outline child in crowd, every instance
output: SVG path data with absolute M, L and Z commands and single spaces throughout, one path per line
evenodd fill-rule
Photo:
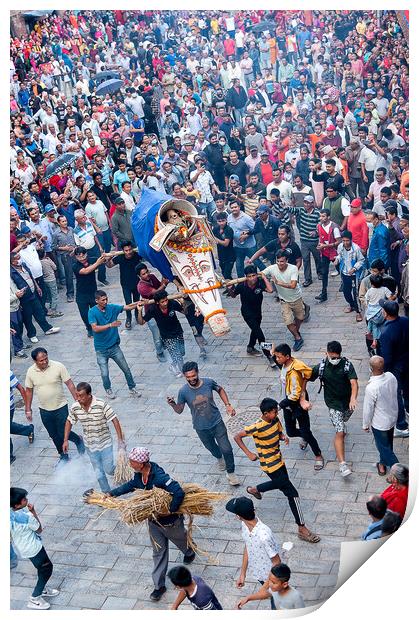
M 15 548 L 21 557 L 29 559 L 38 571 L 38 579 L 34 589 L 27 605 L 28 608 L 45 610 L 50 608 L 50 604 L 42 597 L 54 597 L 59 594 L 59 590 L 45 587 L 52 574 L 53 570 L 53 565 L 46 552 L 43 546 L 40 534 L 42 531 L 42 526 L 33 504 L 28 503 L 26 490 L 18 487 L 10 487 L 10 529 L 12 541 Z
M 289 585 L 291 571 L 287 565 L 282 563 L 272 567 L 268 578 L 259 591 L 240 599 L 237 606 L 240 609 L 250 601 L 268 599 L 272 597 L 276 610 L 285 609 L 297 609 L 306 607 L 304 601 L 297 589 Z
M 39 248 L 38 253 L 42 267 L 43 278 L 48 296 L 46 303 L 49 303 L 49 308 L 47 315 L 54 318 L 63 316 L 63 313 L 58 311 L 58 295 L 57 284 L 55 274 L 57 267 L 52 259 L 47 256 L 45 250 Z
M 368 330 L 372 335 L 373 339 L 372 344 L 372 349 L 376 351 L 379 338 L 381 334 L 381 326 L 384 321 L 380 301 L 387 299 L 394 300 L 396 298 L 387 287 L 383 286 L 383 277 L 380 275 L 370 275 L 371 288 L 367 292 L 365 296 L 365 301 L 367 305 L 365 316 L 367 322 Z
M 189 570 L 184 565 L 178 565 L 169 570 L 168 575 L 169 578 L 179 593 L 171 608 L 173 610 L 177 610 L 186 597 L 194 609 L 199 610 L 222 610 L 222 607 L 211 588 L 205 582 L 201 577 L 192 576 Z

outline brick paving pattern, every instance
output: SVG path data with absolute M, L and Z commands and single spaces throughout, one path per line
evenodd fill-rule
M 297 356 L 312 365 L 324 357 L 326 341 L 336 338 L 343 344 L 343 352 L 354 364 L 360 380 L 359 406 L 348 424 L 347 460 L 353 467 L 353 474 L 343 480 L 334 459 L 333 432 L 322 396 L 317 394 L 318 382 L 310 391 L 312 428 L 327 462 L 323 471 L 314 472 L 312 451 L 301 452 L 296 437 L 283 451 L 290 477 L 300 493 L 301 504 L 308 527 L 321 536 L 321 543 L 311 544 L 298 541 L 295 525 L 285 497 L 278 492 L 271 491 L 257 504 L 258 516 L 271 527 L 280 542 L 291 541 L 295 544 L 287 560 L 292 571 L 292 584 L 298 587 L 308 606 L 324 600 L 333 593 L 338 573 L 341 541 L 357 540 L 369 521 L 365 506 L 368 495 L 382 491 L 387 485 L 385 478 L 378 478 L 375 467 L 377 453 L 371 436 L 361 429 L 363 391 L 369 375 L 363 323 L 356 324 L 354 315 L 343 314 L 345 303 L 336 279 L 331 280 L 327 304 L 317 305 L 313 298 L 321 289 L 318 282 L 303 293 L 311 307 L 311 321 L 301 327 L 305 345 Z M 58 456 L 41 423 L 35 400 L 33 408 L 36 434 L 35 443 L 28 447 L 26 438 L 13 436 L 17 459 L 11 469 L 11 485 L 26 487 L 44 526 L 43 541 L 55 567 L 50 585 L 61 589 L 60 595 L 51 601 L 53 609 L 167 609 L 177 595 L 169 582 L 167 593 L 158 604 L 150 601 L 152 564 L 151 547 L 146 527 L 123 525 L 111 511 L 102 515 L 96 507 L 83 505 L 80 497 L 85 489 L 97 485 L 88 457 L 78 460 L 74 445 L 70 443 L 71 463 L 58 472 L 53 468 Z M 130 333 L 121 329 L 121 346 L 142 394 L 140 399 L 130 398 L 122 372 L 110 361 L 112 384 L 118 399 L 111 402 L 123 426 L 128 446 L 145 445 L 150 447 L 153 460 L 180 481 L 198 483 L 208 488 L 227 492 L 234 496 L 246 494 L 245 487 L 266 479 L 259 466 L 246 458 L 233 441 L 237 473 L 243 486 L 231 488 L 211 456 L 203 447 L 192 428 L 189 410 L 178 416 L 166 405 L 166 396 L 175 395 L 183 380 L 173 378 L 168 369 L 157 361 L 148 328 L 135 325 Z M 265 396 L 278 397 L 278 373 L 268 367 L 264 358 L 252 358 L 246 355 L 248 330 L 239 313 L 239 301 L 223 298 L 232 330 L 225 338 L 217 339 L 204 330 L 209 343 L 207 361 L 200 364 L 201 376 L 213 377 L 225 388 L 238 413 L 245 415 Z M 202 576 L 214 590 L 224 609 L 233 609 L 240 597 L 258 588 L 250 579 L 240 591 L 234 586 L 240 570 L 243 547 L 239 522 L 219 505 L 212 519 L 197 518 L 196 542 L 211 553 L 217 565 L 209 563 L 206 557 L 197 557 L 191 569 L 194 573 Z M 92 383 L 94 394 L 104 397 L 92 341 L 87 339 L 75 304 L 67 305 L 61 293 L 61 304 L 66 316 L 53 322 L 62 328 L 61 335 L 40 338 L 40 345 L 47 348 L 50 358 L 65 363 L 75 383 L 83 380 Z M 29 561 L 20 560 L 17 568 L 11 571 L 11 609 L 25 609 L 33 587 L 36 572 Z M 265 295 L 263 329 L 269 341 L 292 343 L 273 297 Z M 111 284 L 107 289 L 110 303 L 123 303 L 117 268 L 108 273 Z M 198 358 L 198 350 L 186 320 L 182 319 L 187 351 L 185 360 Z M 22 383 L 31 360 L 14 359 L 11 366 Z M 408 439 L 395 439 L 395 451 L 401 462 L 408 461 Z M 246 609 L 269 609 L 269 600 L 247 604 Z M 171 546 L 170 563 L 182 562 L 182 554 Z M 23 409 L 18 409 L 14 420 L 24 422 Z

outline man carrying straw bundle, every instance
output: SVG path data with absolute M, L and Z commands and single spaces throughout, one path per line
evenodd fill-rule
M 195 552 L 187 546 L 187 532 L 184 526 L 184 515 L 175 514 L 179 509 L 186 494 L 177 481 L 173 480 L 158 464 L 150 461 L 150 453 L 148 449 L 143 447 L 135 447 L 128 454 L 130 465 L 135 473 L 132 480 L 110 491 L 109 495 L 115 497 L 129 493 L 137 489 L 143 489 L 150 490 L 154 487 L 160 488 L 172 494 L 172 500 L 169 508 L 170 514 L 166 516 L 159 516 L 158 521 L 150 519 L 148 521 L 149 533 L 153 548 L 153 556 L 154 566 L 152 576 L 155 590 L 150 594 L 150 599 L 158 602 L 166 591 L 165 580 L 169 557 L 169 539 L 184 553 L 183 563 L 190 564 L 195 558 Z

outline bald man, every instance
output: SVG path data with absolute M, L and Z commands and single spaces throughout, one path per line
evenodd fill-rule
M 388 468 L 399 461 L 393 451 L 393 436 L 398 414 L 397 387 L 397 380 L 391 372 L 384 372 L 384 358 L 379 356 L 372 356 L 370 360 L 371 377 L 366 387 L 363 406 L 363 429 L 367 432 L 372 431 L 377 449 L 379 453 L 379 461 L 376 465 L 379 476 L 385 476 Z

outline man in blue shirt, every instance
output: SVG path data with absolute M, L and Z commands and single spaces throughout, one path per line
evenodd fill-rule
M 406 418 L 406 414 L 409 410 L 409 319 L 403 316 L 399 316 L 399 304 L 395 301 L 381 299 L 379 303 L 382 307 L 385 320 L 380 337 L 380 353 L 384 360 L 384 371 L 389 371 L 396 377 L 398 385 L 397 395 L 398 399 L 398 417 L 395 430 L 394 437 L 408 437 L 409 433 L 408 424 Z
M 111 388 L 111 384 L 108 365 L 109 359 L 113 359 L 125 375 L 130 394 L 137 397 L 142 396 L 135 388 L 136 385 L 131 372 L 124 355 L 119 345 L 120 341 L 118 329 L 122 322 L 116 319 L 121 312 L 134 309 L 138 302 L 123 306 L 115 304 L 108 304 L 108 298 L 106 293 L 102 290 L 97 290 L 95 294 L 96 305 L 88 310 L 88 321 L 92 328 L 94 339 L 94 344 L 97 360 L 101 374 L 103 386 L 109 399 L 114 399 L 115 396 Z
M 228 225 L 233 229 L 234 236 L 233 239 L 233 245 L 236 255 L 236 268 L 238 277 L 244 277 L 244 261 L 246 257 L 251 257 L 256 251 L 256 241 L 253 233 L 255 225 L 253 218 L 241 211 L 239 203 L 234 200 L 230 202 L 230 208 L 231 212 L 227 220 Z M 253 262 L 261 270 L 265 267 L 259 259 Z
M 390 233 L 387 227 L 381 222 L 378 213 L 372 212 L 372 223 L 374 227 L 369 246 L 368 257 L 369 264 L 371 264 L 374 260 L 379 259 L 383 260 L 386 270 L 389 266 L 390 256 Z
M 361 537 L 362 540 L 371 540 L 380 538 L 382 533 L 382 522 L 387 510 L 387 501 L 379 495 L 372 495 L 366 503 L 368 512 L 372 519 L 371 522 Z

